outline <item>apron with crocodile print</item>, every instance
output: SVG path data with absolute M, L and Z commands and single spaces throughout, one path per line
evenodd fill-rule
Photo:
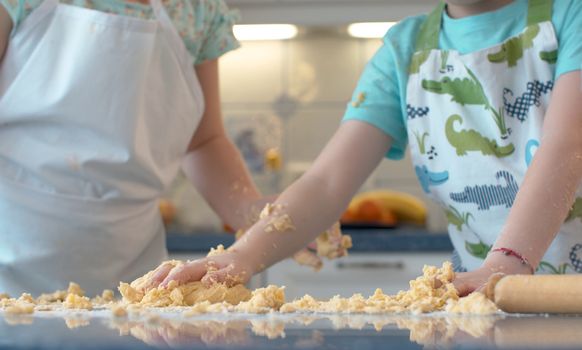
M 467 54 L 461 54 L 454 50 L 442 50 L 437 47 L 442 17 L 445 6 L 442 2 L 428 17 L 422 26 L 411 62 L 407 90 L 407 128 L 415 171 L 424 192 L 444 208 L 449 224 L 449 233 L 455 249 L 454 264 L 457 271 L 474 270 L 480 266 L 502 229 L 535 151 L 540 142 L 543 119 L 548 107 L 553 86 L 558 43 L 551 20 L 552 0 L 529 0 L 527 27 L 518 35 L 510 38 L 499 45 Z M 538 268 L 538 273 L 582 273 L 582 192 L 579 188 L 573 208 Z

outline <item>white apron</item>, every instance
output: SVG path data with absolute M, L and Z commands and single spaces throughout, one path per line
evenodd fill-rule
M 412 60 L 407 90 L 407 126 L 412 156 L 417 176 L 425 193 L 442 205 L 449 221 L 449 233 L 457 254 L 456 269 L 460 271 L 479 268 L 502 229 L 535 151 L 540 142 L 543 121 L 550 99 L 554 76 L 558 43 L 551 20 L 552 0 L 529 0 L 528 25 L 519 35 L 493 47 L 468 54 L 438 49 L 438 41 L 444 3 L 440 4 L 428 17 L 421 30 L 417 43 L 417 50 Z M 573 210 L 545 255 L 537 271 L 547 273 L 565 273 L 582 272 L 582 194 L 579 189 L 577 202 L 581 207 Z M 529 242 L 524 242 L 520 252 L 527 256 Z
M 166 257 L 165 235 L 157 204 L 158 197 L 169 185 L 177 173 L 190 140 L 200 120 L 204 106 L 201 89 L 188 53 L 159 0 L 151 0 L 156 20 L 136 19 L 58 3 L 58 0 L 46 0 L 22 24 L 10 41 L 0 71 L 0 291 L 16 295 L 22 292 L 40 293 L 66 287 L 68 281 L 78 282 L 91 294 L 117 285 L 120 280 L 130 280 L 152 268 Z

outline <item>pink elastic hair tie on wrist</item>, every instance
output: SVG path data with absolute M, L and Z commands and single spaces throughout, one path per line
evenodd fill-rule
M 534 268 L 528 260 L 527 258 L 526 258 L 521 254 L 512 249 L 508 248 L 500 247 L 502 248 L 496 248 L 490 251 L 489 253 L 500 252 L 507 256 L 511 256 L 515 257 L 520 260 L 520 261 L 523 265 L 527 265 L 533 275 L 535 273 L 535 269 Z

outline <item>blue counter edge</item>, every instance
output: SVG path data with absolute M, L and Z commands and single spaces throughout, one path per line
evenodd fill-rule
M 453 247 L 447 233 L 429 233 L 423 230 L 415 229 L 364 229 L 362 230 L 343 230 L 344 234 L 349 234 L 352 238 L 353 246 L 349 252 L 451 252 Z M 168 231 L 166 243 L 168 251 L 172 253 L 207 252 L 210 247 L 215 247 L 220 244 L 227 246 L 231 245 L 234 241 L 233 235 L 225 233 L 214 233 L 204 232 L 188 233 L 173 231 Z

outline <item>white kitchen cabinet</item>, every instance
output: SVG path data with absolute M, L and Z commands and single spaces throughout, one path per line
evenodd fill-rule
M 443 262 L 450 259 L 450 253 L 446 252 L 420 252 L 398 253 L 353 253 L 346 257 L 332 261 L 325 261 L 322 270 L 315 272 L 290 260 L 283 261 L 266 271 L 266 280 L 267 284 L 286 286 L 286 299 L 291 300 L 309 294 L 316 298 L 329 298 L 337 294 L 344 296 L 350 296 L 355 293 L 361 293 L 366 297 L 373 293 L 376 288 L 381 288 L 387 294 L 395 294 L 399 291 L 408 289 L 410 281 L 422 274 L 423 265 L 430 265 L 441 266 Z

